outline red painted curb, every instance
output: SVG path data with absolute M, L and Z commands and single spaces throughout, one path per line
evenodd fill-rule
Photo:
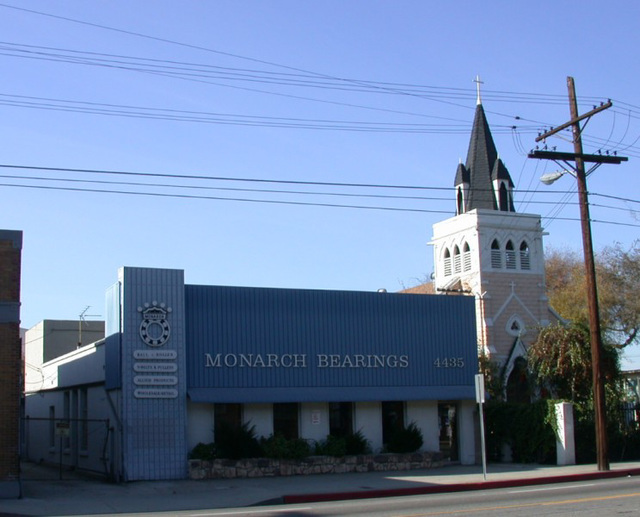
M 282 497 L 282 504 L 297 504 L 356 499 L 394 497 L 414 495 L 424 495 L 438 493 L 444 493 L 527 486 L 599 479 L 605 479 L 640 475 L 640 468 L 632 469 L 619 469 L 611 471 L 561 475 L 557 476 L 517 479 L 436 485 L 420 487 L 411 487 L 395 489 L 380 489 L 364 491 L 287 495 Z

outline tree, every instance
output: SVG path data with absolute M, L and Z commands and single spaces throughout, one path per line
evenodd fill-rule
M 619 244 L 605 248 L 596 255 L 596 270 L 599 306 L 603 340 L 608 344 L 622 347 L 638 342 L 640 326 L 640 298 L 637 294 L 640 290 L 640 241 L 635 241 L 627 251 Z M 583 258 L 578 253 L 571 251 L 550 250 L 546 254 L 545 266 L 547 290 L 550 304 L 563 318 L 576 323 L 588 324 L 589 319 L 586 292 L 586 281 Z
M 530 347 L 528 351 L 529 368 L 543 394 L 545 390 L 551 397 L 571 401 L 578 404 L 588 404 L 592 399 L 592 367 L 589 330 L 583 323 L 571 323 L 566 325 L 560 324 L 551 325 L 540 329 L 536 340 Z M 605 381 L 612 394 L 618 392 L 618 382 L 621 377 L 617 350 L 610 346 L 605 346 L 601 358 Z

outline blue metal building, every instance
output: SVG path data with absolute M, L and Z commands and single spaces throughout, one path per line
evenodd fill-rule
M 383 449 L 387 426 L 415 422 L 424 434 L 424 450 L 440 450 L 448 438 L 447 452 L 464 463 L 475 463 L 474 402 L 474 374 L 478 371 L 474 299 L 469 297 L 335 291 L 184 285 L 184 271 L 127 267 L 120 269 L 118 282 L 108 290 L 105 350 L 105 389 L 118 422 L 119 469 L 124 480 L 186 478 L 188 451 L 199 442 L 214 442 L 214 430 L 221 420 L 234 424 L 250 422 L 262 437 L 277 433 L 319 441 L 331 433 L 362 431 L 375 450 Z

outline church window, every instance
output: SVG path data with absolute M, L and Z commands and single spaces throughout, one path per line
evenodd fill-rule
M 458 188 L 457 197 L 457 214 L 459 215 L 463 213 L 464 211 L 464 204 L 463 206 L 464 200 L 462 190 L 461 188 Z
M 491 245 L 491 267 L 494 269 L 500 269 L 502 266 L 502 257 L 499 243 L 495 238 Z
M 513 315 L 508 321 L 505 327 L 506 332 L 511 335 L 516 337 L 520 336 L 526 332 L 526 328 L 524 323 L 518 315 Z
M 452 262 L 450 252 L 448 248 L 446 248 L 444 254 L 444 275 L 449 277 L 452 273 Z
M 513 243 L 510 239 L 506 245 L 506 269 L 516 269 L 516 254 Z
M 469 244 L 465 242 L 463 248 L 463 271 L 470 271 L 471 269 L 471 256 Z
M 509 198 L 509 193 L 506 187 L 504 182 L 501 182 L 499 190 L 499 207 L 500 211 L 509 211 L 509 205 L 510 207 Z
M 459 274 L 461 271 L 461 256 L 460 251 L 458 246 L 457 245 L 454 247 L 453 258 L 453 265 L 454 273 Z
M 528 245 L 526 241 L 523 241 L 520 246 L 520 265 L 521 269 L 525 270 L 529 270 L 531 268 L 530 259 L 530 250 Z

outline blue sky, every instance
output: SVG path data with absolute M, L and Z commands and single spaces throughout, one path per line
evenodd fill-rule
M 483 102 L 499 153 L 516 184 L 516 211 L 542 214 L 546 247 L 581 249 L 575 182 L 570 176 L 547 188 L 537 178 L 557 168 L 553 163 L 526 159 L 538 132 L 569 120 L 566 77 L 574 76 L 581 113 L 610 98 L 615 106 L 591 119 L 585 130 L 585 152 L 614 151 L 629 157 L 629 163 L 601 167 L 589 177 L 593 220 L 593 235 L 596 249 L 619 242 L 628 247 L 639 235 L 637 160 L 640 156 L 640 104 L 635 54 L 640 45 L 640 4 L 628 1 L 465 2 L 329 0 L 103 1 L 0 1 L 2 84 L 0 94 L 2 150 L 0 228 L 23 230 L 22 326 L 30 327 L 42 319 L 75 319 L 89 305 L 88 314 L 103 315 L 105 289 L 116 281 L 117 268 L 126 265 L 185 269 L 187 283 L 354 290 L 399 289 L 417 284 L 432 273 L 431 226 L 454 213 L 453 181 L 458 160 L 465 159 L 476 99 L 474 77 L 481 76 Z M 72 172 L 67 169 L 157 174 L 171 177 Z M 570 142 L 557 138 L 548 144 L 570 152 Z M 640 363 L 640 350 L 630 352 Z M 428 188 L 385 188 L 380 185 Z

